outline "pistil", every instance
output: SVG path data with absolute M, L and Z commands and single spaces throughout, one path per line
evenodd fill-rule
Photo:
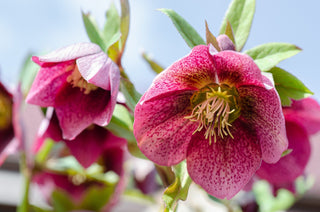
M 214 142 L 218 141 L 217 140 L 217 136 L 221 137 L 222 139 L 227 136 L 234 138 L 230 130 L 232 123 L 239 115 L 240 108 L 238 106 L 237 97 L 237 93 L 235 89 L 230 87 L 226 85 L 220 85 L 216 84 L 209 85 L 202 89 L 198 92 L 191 98 L 191 105 L 194 106 L 190 116 L 184 117 L 192 121 L 197 121 L 199 124 L 197 128 L 193 133 L 199 132 L 205 130 L 204 137 L 209 140 L 209 144 L 211 145 L 213 136 Z

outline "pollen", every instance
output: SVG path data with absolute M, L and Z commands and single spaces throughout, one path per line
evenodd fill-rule
M 11 99 L 1 93 L 0 94 L 0 130 L 4 130 L 8 128 L 11 125 L 12 121 L 12 104 Z
M 212 140 L 212 137 L 215 143 L 218 136 L 223 139 L 227 136 L 233 137 L 230 129 L 234 120 L 239 117 L 240 108 L 238 102 L 238 94 L 235 88 L 231 88 L 226 84 L 220 85 L 216 83 L 206 86 L 198 92 L 193 95 L 191 99 L 191 104 L 193 108 L 190 116 L 186 116 L 185 118 L 195 122 L 199 122 L 197 129 L 193 133 L 204 131 L 205 138 L 209 140 L 209 143 L 211 146 Z
M 71 84 L 73 87 L 77 87 L 80 88 L 80 92 L 81 91 L 85 94 L 89 94 L 92 90 L 96 90 L 98 87 L 92 84 L 87 82 L 82 76 L 78 69 L 77 65 L 73 65 L 69 67 L 68 66 L 67 71 L 72 71 L 72 72 L 67 78 L 67 82 Z

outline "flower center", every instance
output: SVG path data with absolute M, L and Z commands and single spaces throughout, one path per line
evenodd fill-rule
M 211 146 L 213 136 L 215 143 L 218 135 L 222 138 L 229 135 L 232 139 L 233 137 L 230 131 L 231 123 L 237 119 L 240 114 L 239 99 L 237 91 L 233 86 L 232 88 L 225 84 L 220 85 L 216 83 L 214 83 L 206 86 L 194 94 L 191 98 L 191 105 L 193 109 L 190 116 L 184 117 L 191 121 L 195 121 L 199 122 L 198 128 L 193 132 L 193 134 L 204 129 L 205 131 L 204 135 L 206 139 L 209 139 L 209 143 Z
M 97 89 L 98 87 L 92 84 L 87 82 L 82 76 L 76 64 L 75 65 L 69 66 L 67 69 L 67 71 L 72 71 L 72 72 L 67 78 L 67 82 L 71 84 L 72 84 L 73 87 L 79 87 L 81 92 L 82 90 L 84 94 L 88 94 L 92 91 Z
M 3 130 L 8 128 L 8 126 L 10 126 L 12 122 L 12 103 L 9 98 L 1 93 L 0 94 L 0 130 Z

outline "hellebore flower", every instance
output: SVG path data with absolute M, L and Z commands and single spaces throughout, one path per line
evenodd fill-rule
M 247 55 L 233 51 L 225 51 L 217 52 L 212 45 L 206 46 L 200 45 L 193 48 L 191 53 L 173 64 L 156 77 L 151 86 L 138 102 L 135 111 L 134 133 L 141 151 L 151 160 L 159 165 L 170 166 L 177 164 L 186 159 L 188 172 L 193 181 L 201 186 L 210 194 L 219 198 L 232 198 L 250 179 L 260 165 L 262 160 L 268 163 L 276 163 L 280 158 L 282 153 L 287 147 L 284 119 L 278 94 L 268 78 L 263 75 L 252 59 Z
M 104 167 L 104 173 L 111 171 L 115 172 L 119 176 L 119 180 L 114 191 L 109 192 L 113 192 L 111 197 L 109 200 L 110 193 L 104 197 L 107 204 L 102 211 L 108 211 L 113 205 L 117 203 L 121 194 L 125 187 L 124 163 L 126 152 L 126 140 L 115 136 L 105 128 L 95 125 L 90 126 L 83 131 L 73 140 L 67 140 L 62 138 L 62 133 L 58 123 L 57 117 L 52 108 L 48 108 L 46 119 L 43 122 L 40 127 L 40 132 L 34 146 L 35 151 L 38 151 L 46 138 L 51 138 L 55 141 L 63 141 L 66 145 L 71 153 L 84 168 L 89 168 L 95 161 Z M 84 199 L 91 188 L 99 188 L 103 189 L 105 185 L 103 183 L 85 179 L 80 182 L 67 175 L 59 174 L 48 171 L 44 171 L 35 176 L 34 181 L 39 184 L 46 197 L 49 201 L 53 191 L 57 189 L 65 192 L 70 195 L 77 209 L 81 208 Z M 101 196 L 96 198 L 102 199 Z
M 26 100 L 28 103 L 38 105 L 42 107 L 47 107 L 51 106 L 55 108 L 63 134 L 63 138 L 68 139 L 73 139 L 83 130 L 90 125 L 93 124 L 104 126 L 108 124 L 112 116 L 116 101 L 120 79 L 119 67 L 95 44 L 91 43 L 79 43 L 55 51 L 40 57 L 34 57 L 31 59 L 41 67 L 34 81 Z
M 295 188 L 294 183 L 297 177 L 303 174 L 310 157 L 311 150 L 310 141 L 310 136 L 320 131 L 320 106 L 313 98 L 307 98 L 297 101 L 293 101 L 291 107 L 283 107 L 283 111 L 285 118 L 286 128 L 289 145 L 288 148 L 292 150 L 292 152 L 284 156 L 276 164 L 268 164 L 263 162 L 260 168 L 256 173 L 259 178 L 267 180 L 274 188 L 274 193 L 281 188 L 285 188 L 295 193 Z
M 21 93 L 19 89 L 12 95 L 4 86 L 0 81 L 0 166 L 4 162 L 8 155 L 15 153 L 21 145 L 22 141 L 22 130 L 19 121 L 19 112 L 22 96 L 21 98 Z

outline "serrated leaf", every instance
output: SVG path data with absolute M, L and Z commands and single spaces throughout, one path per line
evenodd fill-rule
M 190 48 L 194 48 L 193 47 L 201 44 L 205 44 L 204 40 L 201 37 L 193 27 L 184 19 L 173 10 L 171 9 L 159 9 L 159 11 L 160 11 L 168 16 L 171 20 L 176 28 L 187 44 Z
M 21 84 L 21 90 L 24 96 L 26 96 L 30 89 L 34 79 L 40 67 L 31 60 L 32 54 L 28 54 L 30 55 L 27 55 L 23 65 L 20 73 L 19 80 Z
M 263 44 L 251 49 L 244 52 L 254 59 L 255 62 L 259 67 L 261 71 L 267 71 L 274 67 L 275 66 L 281 61 L 293 56 L 300 52 L 301 50 L 300 48 L 292 44 L 286 43 L 266 43 L 268 44 Z
M 220 34 L 224 34 L 226 31 L 226 29 L 228 21 L 229 21 L 233 29 L 233 33 L 234 33 L 236 49 L 237 51 L 241 51 L 246 42 L 249 35 L 253 18 L 255 11 L 255 0 L 233 0 L 229 6 L 226 13 L 220 29 Z
M 158 74 L 162 72 L 165 69 L 156 62 L 147 54 L 144 52 L 143 51 L 142 55 L 144 59 L 149 65 L 152 70 L 156 73 Z
M 205 21 L 206 33 L 206 42 L 207 44 L 211 43 L 214 46 L 217 51 L 221 51 L 221 50 L 218 43 L 216 38 L 211 32 L 209 29 L 207 22 L 208 21 Z
M 192 182 L 191 178 L 189 176 L 187 171 L 186 162 L 184 161 L 174 167 L 173 169 L 175 173 L 176 177 L 174 183 L 169 186 L 164 192 L 163 196 L 163 200 L 165 204 L 165 207 L 164 211 L 173 212 L 176 208 L 179 200 L 186 200 L 188 193 L 189 188 Z
M 89 38 L 91 42 L 95 43 L 100 46 L 100 48 L 104 51 L 106 51 L 106 47 L 104 42 L 103 37 L 99 29 L 99 28 L 96 23 L 92 16 L 88 13 L 89 14 L 86 14 L 82 12 L 82 16 L 86 31 Z
M 285 106 L 289 106 L 291 103 L 291 99 L 293 99 L 298 100 L 312 95 L 314 93 L 308 89 L 300 80 L 293 75 L 282 69 L 278 67 L 275 67 L 268 71 L 268 72 L 272 73 L 275 84 L 275 86 L 280 97 L 282 105 Z

